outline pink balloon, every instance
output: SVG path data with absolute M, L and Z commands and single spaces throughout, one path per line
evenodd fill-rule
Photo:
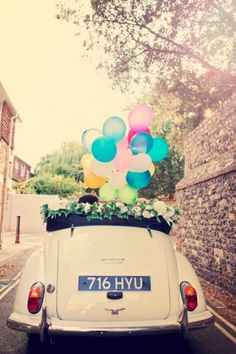
M 150 108 L 142 104 L 135 106 L 130 112 L 128 118 L 129 124 L 131 128 L 132 131 L 136 133 L 145 131 L 151 124 L 153 119 L 153 116 Z
M 117 143 L 117 149 L 124 149 L 128 148 L 129 142 L 128 143 L 128 138 L 126 137 L 124 137 L 121 141 Z
M 128 168 L 131 162 L 132 158 L 132 153 L 129 149 L 119 148 L 117 150 L 117 154 L 114 160 L 113 161 L 114 168 L 118 171 L 124 170 Z
M 137 132 L 134 132 L 134 131 L 130 129 L 128 133 L 128 138 L 127 136 L 128 141 L 128 145 L 129 144 L 133 137 Z M 146 132 L 150 134 L 151 132 L 149 128 L 148 128 L 143 132 Z

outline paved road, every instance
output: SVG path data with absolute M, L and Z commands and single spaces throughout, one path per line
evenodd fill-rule
M 77 339 L 72 337 L 66 338 L 59 338 L 50 348 L 48 352 L 52 353 L 71 354 L 75 353 L 92 354 L 96 353 L 111 354 L 144 354 L 148 353 L 179 354 L 236 354 L 236 345 L 221 333 L 215 326 L 208 329 L 195 331 L 190 333 L 188 342 L 185 344 L 176 336 L 171 335 L 165 336 L 138 337 L 126 338 L 81 338 Z M 0 295 L 0 354 L 14 353 L 15 354 L 30 354 L 43 353 L 42 348 L 30 348 L 27 344 L 27 337 L 24 333 L 12 331 L 6 327 L 6 320 L 12 309 L 16 289 L 15 287 L 5 295 Z M 7 274 L 12 276 L 20 271 L 25 259 L 32 251 L 19 256 L 13 268 L 7 269 Z M 12 272 L 15 274 L 10 274 Z

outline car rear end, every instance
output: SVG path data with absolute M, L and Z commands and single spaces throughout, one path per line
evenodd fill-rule
M 44 257 L 45 278 L 42 282 L 45 290 L 43 299 L 28 299 L 28 305 L 31 304 L 34 312 L 35 301 L 41 304 L 41 308 L 37 313 L 28 315 L 28 322 L 22 330 L 40 333 L 43 340 L 45 334 L 54 335 L 72 334 L 77 335 L 124 335 L 178 332 L 186 333 L 188 325 L 188 310 L 186 305 L 189 299 L 182 298 L 185 294 L 184 289 L 181 297 L 181 282 L 191 279 L 191 273 L 182 279 L 179 274 L 183 272 L 184 265 L 180 265 L 168 236 L 161 232 L 139 227 L 121 226 L 95 225 L 74 228 L 72 233 L 70 229 L 59 230 L 48 234 Z M 196 309 L 192 309 L 197 321 L 204 312 L 206 321 L 209 315 L 206 311 L 204 299 L 201 294 Z M 27 297 L 42 294 L 42 289 L 33 289 Z M 30 327 L 30 319 L 38 319 L 41 315 L 40 324 Z M 14 328 L 14 312 L 9 321 L 9 327 L 17 329 L 17 323 Z M 38 286 L 36 278 L 32 285 Z M 200 284 L 196 283 L 197 292 Z
M 56 258 L 47 256 L 48 261 L 47 268 L 57 269 L 56 274 L 50 274 L 46 283 L 55 285 L 55 292 L 47 295 L 47 309 L 50 320 L 49 332 L 55 333 L 60 331 L 75 332 L 107 332 L 111 333 L 138 332 L 160 329 L 165 330 L 179 330 L 178 315 L 181 311 L 178 283 L 177 267 L 173 250 L 167 236 L 160 232 L 140 228 L 116 226 L 89 226 L 75 229 L 72 238 L 68 229 L 54 232 L 49 243 L 48 252 L 52 254 L 56 252 L 58 261 L 57 266 L 50 264 Z

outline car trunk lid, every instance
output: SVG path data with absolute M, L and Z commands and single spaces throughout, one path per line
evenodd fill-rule
M 107 322 L 116 320 L 121 321 L 155 320 L 167 318 L 169 311 L 169 287 L 168 272 L 163 242 L 164 235 L 158 231 L 148 232 L 147 229 L 119 226 L 88 226 L 76 228 L 72 238 L 67 230 L 62 230 L 59 239 L 57 299 L 57 312 L 60 319 L 67 320 Z

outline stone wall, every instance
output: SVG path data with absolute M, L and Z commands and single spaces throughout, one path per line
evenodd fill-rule
M 177 198 L 180 204 L 182 211 L 180 226 L 180 249 L 190 260 L 198 274 L 207 280 L 219 286 L 233 294 L 236 294 L 236 113 L 236 99 L 231 99 L 221 108 L 214 112 L 212 117 L 206 120 L 187 137 L 185 147 L 186 164 L 185 169 L 185 178 L 177 185 Z

